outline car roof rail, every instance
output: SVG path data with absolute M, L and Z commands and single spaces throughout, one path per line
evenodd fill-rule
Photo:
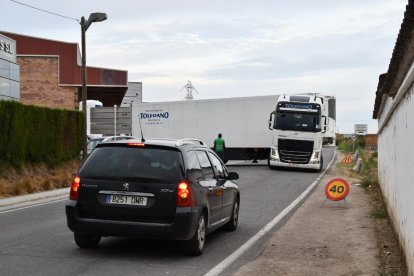
M 198 139 L 192 138 L 184 138 L 186 139 L 181 139 L 176 142 L 176 146 L 179 146 L 187 144 L 193 144 L 206 145 L 203 141 Z

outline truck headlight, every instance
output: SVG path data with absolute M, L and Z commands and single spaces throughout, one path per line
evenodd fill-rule
M 278 148 L 276 147 L 271 147 L 271 151 L 270 158 L 272 161 L 279 161 L 279 159 Z
M 320 151 L 314 151 L 311 157 L 310 162 L 311 163 L 315 164 L 319 163 L 320 157 Z

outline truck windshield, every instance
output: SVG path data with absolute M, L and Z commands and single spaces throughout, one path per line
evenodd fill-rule
M 314 132 L 321 132 L 320 119 L 320 115 L 316 114 L 299 113 L 289 112 L 277 112 L 275 121 L 274 125 L 274 129 L 285 130 L 297 131 Z

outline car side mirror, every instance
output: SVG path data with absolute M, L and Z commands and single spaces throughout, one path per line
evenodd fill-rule
M 227 180 L 235 180 L 239 179 L 239 177 L 238 173 L 234 172 L 229 172 L 228 175 Z

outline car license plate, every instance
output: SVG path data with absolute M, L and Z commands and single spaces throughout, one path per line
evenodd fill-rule
M 114 204 L 133 205 L 146 206 L 147 202 L 147 198 L 145 197 L 138 196 L 122 195 L 107 195 L 106 202 L 108 204 Z

